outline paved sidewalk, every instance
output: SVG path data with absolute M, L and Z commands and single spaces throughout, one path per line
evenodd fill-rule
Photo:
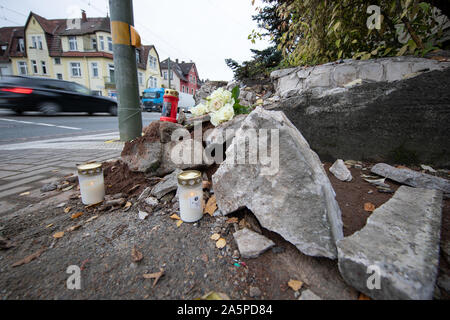
M 17 201 L 17 195 L 24 192 L 38 189 L 43 185 L 57 178 L 71 173 L 75 173 L 77 164 L 89 161 L 105 161 L 118 158 L 123 147 L 123 143 L 117 141 L 118 137 L 117 133 L 109 133 L 90 136 L 82 136 L 39 141 L 5 145 L 0 145 L 0 200 L 7 198 L 14 198 L 9 201 L 13 200 Z

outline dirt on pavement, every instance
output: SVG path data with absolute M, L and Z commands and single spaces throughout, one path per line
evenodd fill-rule
M 21 197 L 20 206 L 0 214 L 0 235 L 14 243 L 14 247 L 0 251 L 0 299 L 195 299 L 211 291 L 223 292 L 233 299 L 250 299 L 250 287 L 258 287 L 262 294 L 256 299 L 297 299 L 302 290 L 308 288 L 324 299 L 358 299 L 359 293 L 345 283 L 339 273 L 336 261 L 304 255 L 278 235 L 262 228 L 262 233 L 274 241 L 276 246 L 255 259 L 233 260 L 233 253 L 237 248 L 232 235 L 238 224 L 228 223 L 228 218 L 236 217 L 240 220 L 250 213 L 247 209 L 226 217 L 213 217 L 206 214 L 202 220 L 194 224 L 186 223 L 177 226 L 177 221 L 169 216 L 178 212 L 173 198 L 174 191 L 155 208 L 148 210 L 149 216 L 144 220 L 139 220 L 138 211 L 146 208 L 136 201 L 137 191 L 128 199 L 133 205 L 126 212 L 123 208 L 102 212 L 96 206 L 85 208 L 78 197 L 79 192 L 74 188 L 65 192 L 55 191 L 43 197 Z M 350 182 L 341 182 L 328 172 L 329 164 L 325 164 L 325 169 L 336 192 L 336 196 L 343 215 L 344 233 L 347 236 L 362 228 L 371 213 L 364 210 L 364 204 L 369 201 L 377 207 L 386 202 L 393 194 L 382 193 L 361 178 L 361 174 L 368 174 L 368 170 L 350 168 L 354 179 Z M 75 265 L 81 268 L 81 290 L 68 290 L 66 283 L 68 278 L 67 267 Z M 449 239 L 449 200 L 445 200 L 443 210 L 442 239 Z M 228 242 L 224 249 L 218 249 L 215 242 L 209 238 L 216 231 Z M 142 275 L 157 272 L 164 268 L 164 275 L 153 288 L 153 279 L 146 279 Z M 300 292 L 294 292 L 287 284 L 290 279 L 300 280 L 304 283 Z M 45 248 L 34 260 L 16 267 L 11 265 Z M 131 254 L 134 247 L 144 256 L 139 262 L 134 262 Z M 448 270 L 445 259 L 441 259 L 441 273 Z M 397 184 L 387 181 L 393 190 L 399 188 Z M 133 176 L 134 185 L 144 182 Z M 72 214 L 83 212 L 79 217 L 72 219 Z M 53 237 L 59 232 L 65 232 L 60 238 Z M 441 298 L 448 298 L 445 292 L 441 291 Z M 116 172 L 128 173 L 119 168 Z

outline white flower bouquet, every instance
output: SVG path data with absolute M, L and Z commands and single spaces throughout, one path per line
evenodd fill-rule
M 213 125 L 216 126 L 223 122 L 231 120 L 236 114 L 242 114 L 250 112 L 250 108 L 243 106 L 239 104 L 239 96 L 240 92 L 239 87 L 235 87 L 231 92 L 222 88 L 215 90 L 210 96 L 206 98 L 206 103 L 202 103 L 190 109 L 192 116 L 198 116 L 206 114 L 210 114 L 211 119 L 210 120 Z

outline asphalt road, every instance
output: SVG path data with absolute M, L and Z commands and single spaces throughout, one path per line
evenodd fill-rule
M 20 116 L 6 109 L 0 109 L 0 144 L 15 143 L 25 141 L 41 140 L 49 138 L 55 138 L 67 136 L 81 135 L 97 133 L 118 132 L 118 118 L 105 114 L 96 114 L 91 116 L 81 113 L 72 113 L 74 114 L 62 113 L 59 115 L 50 117 L 44 116 L 37 112 L 27 112 Z M 147 126 L 151 122 L 160 118 L 160 113 L 154 112 L 142 112 L 143 126 Z

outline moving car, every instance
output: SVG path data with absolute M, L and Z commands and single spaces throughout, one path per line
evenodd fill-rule
M 160 112 L 161 112 L 163 103 L 164 89 L 162 88 L 149 88 L 144 90 L 142 101 L 143 110 L 149 112 L 153 111 Z
M 95 95 L 87 88 L 77 83 L 54 79 L 20 76 L 7 76 L 0 79 L 0 107 L 8 108 L 19 114 L 25 111 L 39 111 L 46 115 L 53 115 L 59 112 L 84 112 L 91 114 L 98 112 L 105 112 L 117 117 L 117 101 L 113 99 L 101 96 Z

